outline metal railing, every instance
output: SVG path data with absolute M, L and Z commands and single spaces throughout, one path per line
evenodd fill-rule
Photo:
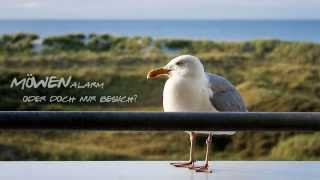
M 2 111 L 0 114 L 0 129 L 50 129 L 73 130 L 131 130 L 135 131 L 154 130 L 163 130 L 168 131 L 172 130 L 195 131 L 218 130 L 230 130 L 243 131 L 247 130 L 256 131 L 260 130 L 267 131 L 281 131 L 285 130 L 292 131 L 315 131 L 320 130 L 320 113 L 316 112 L 281 112 L 277 113 L 265 112 L 248 112 L 238 113 L 234 112 L 204 113 L 194 113 L 188 112 L 182 113 L 152 112 L 73 112 L 51 111 Z

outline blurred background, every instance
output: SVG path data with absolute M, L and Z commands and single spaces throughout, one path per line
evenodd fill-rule
M 313 0 L 300 1 L 294 0 L 285 0 L 277 2 L 252 0 L 226 1 L 219 0 L 215 1 L 204 0 L 188 2 L 180 0 L 170 1 L 141 1 L 137 2 L 132 0 L 104 1 L 93 0 L 89 1 L 17 0 L 1 0 L 0 29 L 0 110 L 25 110 L 92 111 L 162 111 L 162 89 L 166 79 L 162 78 L 152 81 L 146 81 L 146 74 L 150 69 L 164 65 L 173 57 L 183 54 L 191 54 L 200 58 L 204 64 L 206 71 L 222 75 L 235 84 L 245 101 L 249 111 L 262 111 L 277 112 L 282 111 L 315 112 L 320 110 L 320 22 L 319 1 Z M 106 132 L 68 131 L 0 131 L 0 160 L 182 160 L 188 158 L 189 142 L 188 135 L 183 132 Z M 213 138 L 212 159 L 227 160 L 320 160 L 320 133 L 286 132 L 240 132 L 232 136 L 218 136 Z M 30 73 L 39 80 L 47 76 L 67 77 L 72 75 L 73 80 L 81 82 L 95 81 L 104 82 L 104 88 L 80 89 L 56 88 L 42 88 L 32 89 L 9 88 L 13 78 L 26 78 Z M 128 96 L 134 94 L 138 95 L 137 101 L 133 103 L 30 103 L 22 102 L 23 96 L 108 96 Z M 196 147 L 196 158 L 202 160 L 205 150 L 205 137 L 199 137 Z

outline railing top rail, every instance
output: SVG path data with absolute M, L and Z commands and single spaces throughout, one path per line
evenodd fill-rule
M 125 130 L 142 131 L 146 130 L 181 131 L 217 131 L 221 130 L 243 131 L 247 130 L 254 131 L 316 131 L 320 130 L 320 113 L 316 112 L 224 112 L 214 113 L 206 112 L 202 113 L 198 112 L 183 112 L 179 113 L 157 112 L 101 112 L 53 111 L 0 111 L 0 129 L 42 129 L 77 130 Z

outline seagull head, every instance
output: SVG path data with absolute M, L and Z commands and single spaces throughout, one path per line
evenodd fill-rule
M 165 75 L 169 77 L 170 78 L 178 77 L 189 78 L 202 78 L 205 73 L 204 72 L 204 68 L 202 64 L 198 58 L 194 56 L 188 55 L 182 55 L 177 57 L 176 57 L 163 67 L 156 69 L 150 71 L 147 76 L 147 79 L 152 79 L 157 77 L 161 75 Z

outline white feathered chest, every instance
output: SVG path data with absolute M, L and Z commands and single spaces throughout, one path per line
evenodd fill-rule
M 197 112 L 201 111 L 204 112 L 217 111 L 212 105 L 209 99 L 210 93 L 211 93 L 207 82 L 202 80 L 197 80 L 178 77 L 179 78 L 169 78 L 166 82 L 164 87 L 163 98 L 163 107 L 165 112 Z

